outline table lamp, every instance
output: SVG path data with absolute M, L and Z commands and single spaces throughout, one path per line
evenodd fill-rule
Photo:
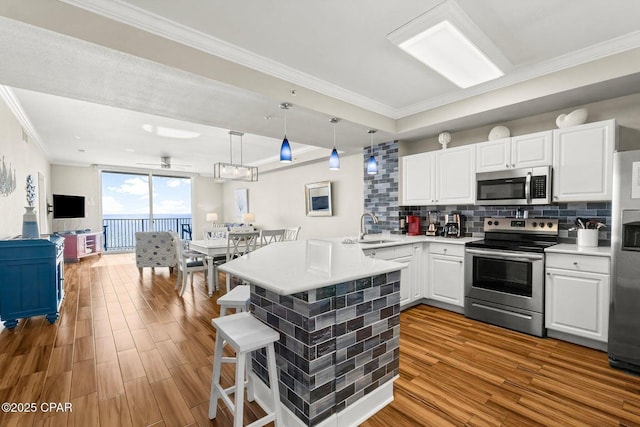
M 211 212 L 206 214 L 206 221 L 212 223 L 211 227 L 212 229 L 213 230 L 215 222 L 218 218 L 217 213 L 213 212 Z
M 255 221 L 255 214 L 251 213 L 246 213 L 242 215 L 243 224 L 244 223 L 250 225 Z

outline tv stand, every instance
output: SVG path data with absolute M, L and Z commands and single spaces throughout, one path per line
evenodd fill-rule
M 85 233 L 67 233 L 61 235 L 65 238 L 64 253 L 64 261 L 69 263 L 74 262 L 79 262 L 82 258 L 96 255 L 101 256 L 103 252 L 103 234 L 98 232 L 87 232 Z

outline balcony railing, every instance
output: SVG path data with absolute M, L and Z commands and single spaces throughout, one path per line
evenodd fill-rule
M 151 228 L 149 219 L 121 219 L 115 218 L 103 219 L 104 247 L 105 251 L 120 252 L 132 251 L 135 247 L 135 233 L 139 231 L 174 231 L 182 238 L 191 238 L 191 234 L 192 218 L 187 218 L 178 217 L 174 218 L 156 218 L 152 221 L 155 227 Z

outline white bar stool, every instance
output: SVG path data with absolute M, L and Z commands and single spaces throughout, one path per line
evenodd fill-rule
M 250 300 L 250 285 L 238 285 L 224 295 L 218 298 L 217 302 L 220 306 L 220 317 L 225 316 L 227 308 L 235 308 L 236 313 L 247 311 Z
M 247 311 L 230 315 L 212 319 L 212 324 L 217 331 L 213 368 L 213 375 L 209 408 L 209 419 L 215 419 L 217 410 L 218 399 L 221 399 L 234 414 L 234 427 L 242 427 L 244 399 L 244 387 L 247 386 L 247 397 L 249 401 L 253 401 L 254 397 L 251 372 L 247 369 L 245 380 L 246 357 L 251 357 L 251 352 L 266 347 L 269 379 L 274 410 L 246 427 L 254 427 L 263 426 L 272 421 L 279 427 L 281 420 L 280 400 L 275 355 L 274 344 L 279 338 L 279 333 L 263 323 Z M 222 388 L 220 384 L 220 376 L 221 364 L 228 361 L 222 359 L 232 359 L 236 365 L 235 384 L 227 389 Z M 225 342 L 231 346 L 236 352 L 236 358 L 222 358 L 223 348 Z M 235 402 L 231 401 L 229 394 L 235 394 Z

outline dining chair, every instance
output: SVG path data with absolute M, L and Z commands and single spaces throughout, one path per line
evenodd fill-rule
M 215 286 L 219 289 L 217 267 L 220 265 L 242 256 L 255 250 L 260 237 L 260 233 L 256 231 L 246 232 L 236 232 L 230 231 L 227 235 L 227 250 L 225 260 L 214 261 Z M 226 287 L 227 292 L 230 290 L 231 278 L 230 274 L 226 273 Z
M 301 228 L 302 227 L 297 227 L 293 228 L 285 228 L 285 231 L 283 240 L 288 241 L 297 240 L 298 238 L 298 234 Z
M 227 238 L 227 234 L 229 230 L 227 226 L 223 225 L 215 225 L 212 229 L 203 232 L 203 240 L 212 240 L 225 239 Z
M 271 243 L 278 242 L 284 240 L 285 229 L 274 229 L 270 230 L 260 230 L 260 246 L 264 246 Z
M 178 267 L 178 271 L 175 288 L 176 290 L 181 285 L 179 295 L 182 296 L 186 290 L 187 278 L 190 274 L 190 283 L 193 287 L 193 273 L 204 270 L 205 282 L 207 278 L 207 265 L 203 254 L 201 253 L 190 250 L 188 240 L 180 239 L 177 245 Z
M 239 225 L 237 226 L 231 226 L 229 227 L 229 231 L 234 232 L 251 232 L 255 231 L 255 227 L 250 225 Z

